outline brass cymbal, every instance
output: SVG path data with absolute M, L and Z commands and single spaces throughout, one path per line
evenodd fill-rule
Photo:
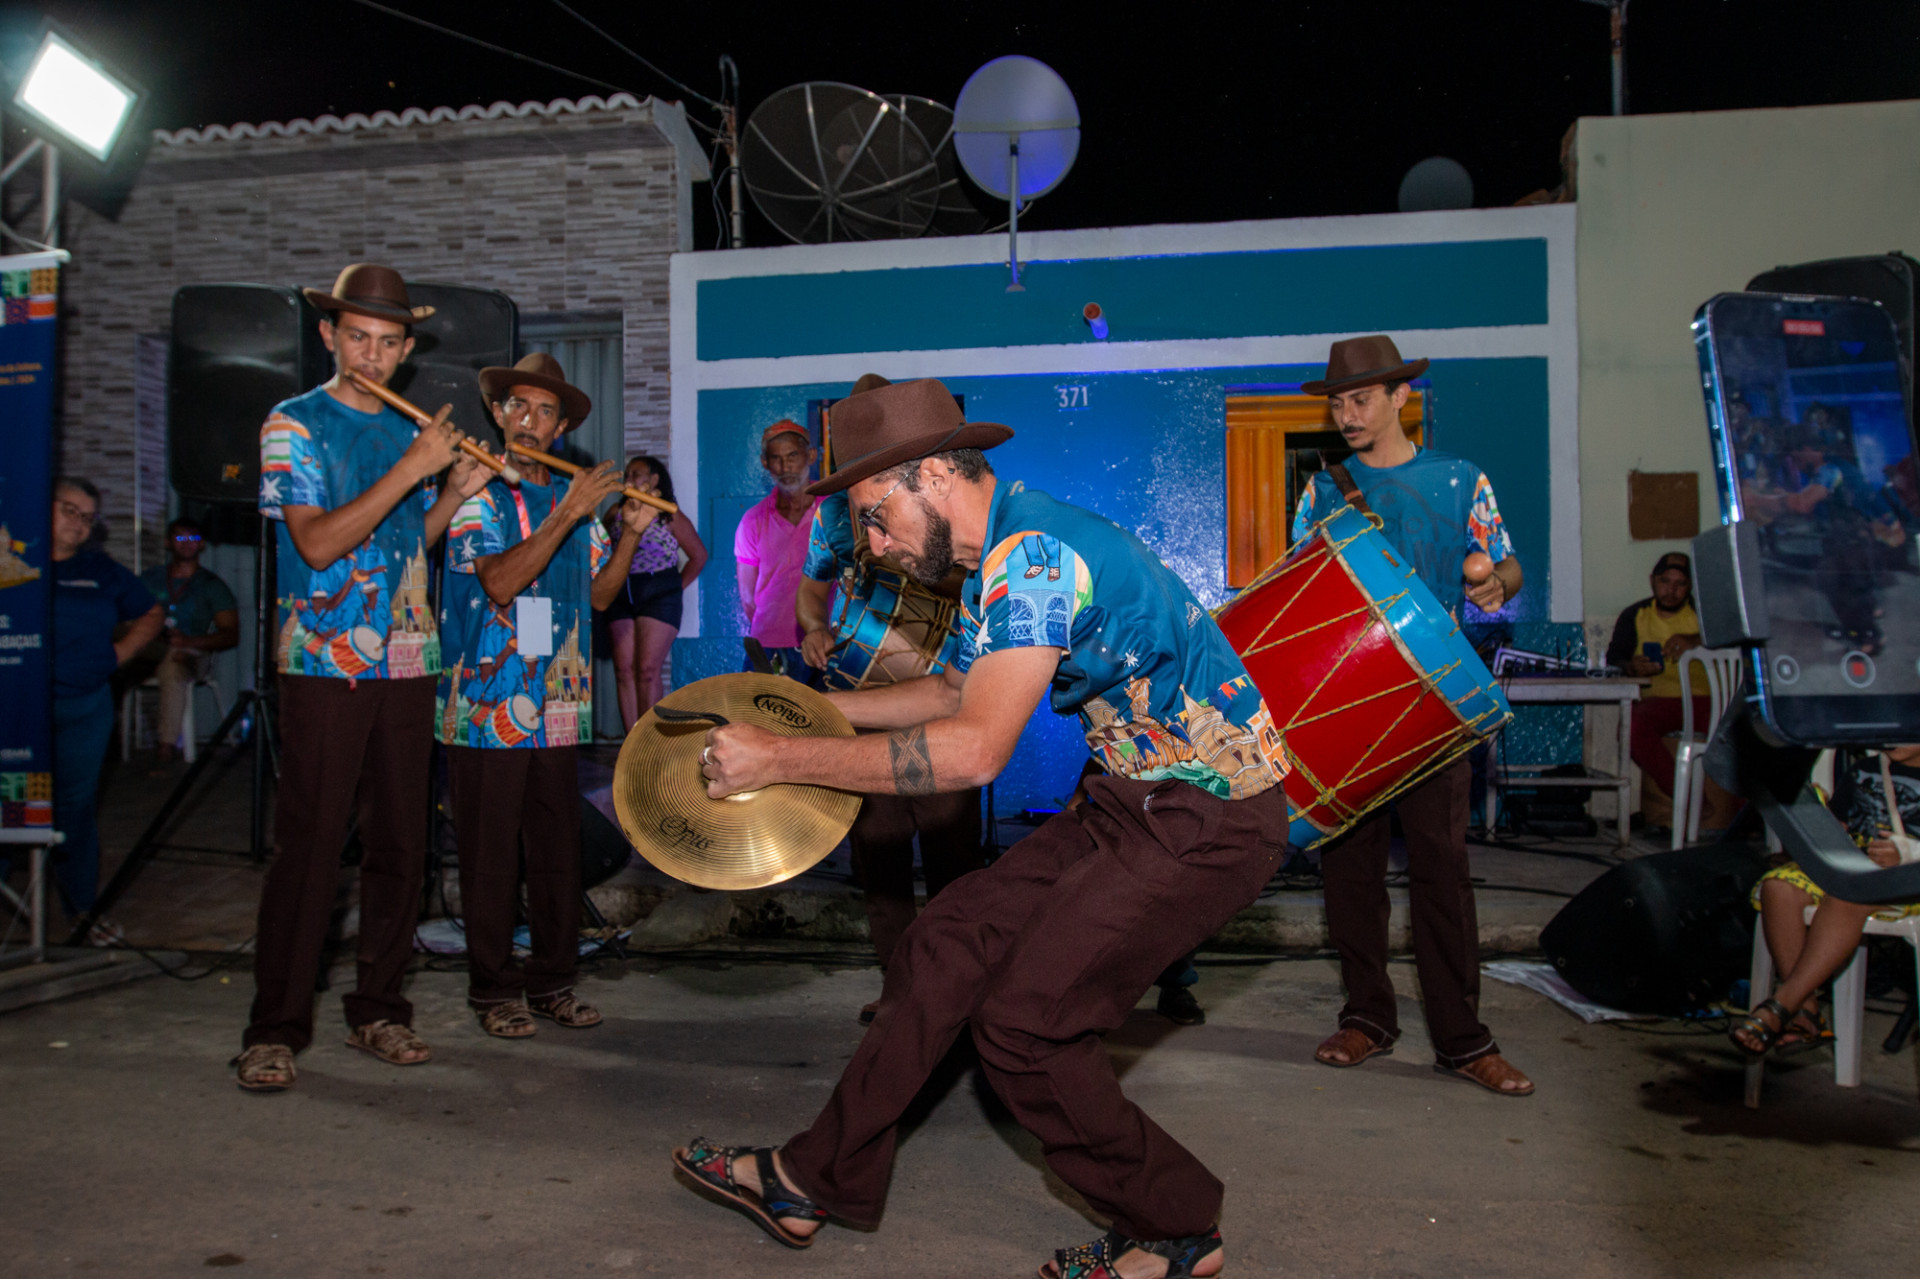
M 734 890 L 765 887 L 794 877 L 823 859 L 848 832 L 861 802 L 858 794 L 812 785 L 779 784 L 719 800 L 708 798 L 700 758 L 711 722 L 665 720 L 651 708 L 628 733 L 617 760 L 612 793 L 619 822 L 631 842 L 652 865 L 684 882 L 709 889 Z M 849 722 L 824 696 L 792 680 L 768 674 L 738 673 L 710 677 L 670 692 L 659 704 L 669 711 L 715 713 L 731 723 L 750 724 L 783 736 L 853 736 Z

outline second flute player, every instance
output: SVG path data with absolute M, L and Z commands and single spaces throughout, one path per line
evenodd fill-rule
M 469 1002 L 487 1034 L 512 1040 L 534 1035 L 536 1015 L 575 1030 L 597 1025 L 602 1015 L 573 994 L 581 904 L 580 809 L 576 746 L 591 738 L 592 607 L 606 607 L 624 585 L 626 570 L 655 511 L 633 499 L 625 504 L 619 547 L 612 553 L 596 511 L 624 482 L 611 464 L 567 477 L 538 462 L 526 462 L 522 485 L 493 481 L 459 507 L 450 537 L 442 601 L 447 653 L 436 713 L 439 739 L 447 745 L 469 968 Z M 559 435 L 580 425 L 593 406 L 550 355 L 535 352 L 512 368 L 486 367 L 478 379 L 506 443 L 541 455 Z M 512 953 L 523 855 L 531 952 L 523 966 Z
M 282 748 L 273 860 L 262 888 L 255 966 L 255 996 L 237 1065 L 239 1086 L 250 1091 L 282 1091 L 295 1083 L 294 1055 L 311 1043 L 315 986 L 349 821 L 356 807 L 362 848 L 357 982 L 343 1001 L 351 1045 L 396 1066 L 424 1063 L 430 1050 L 411 1028 L 412 1008 L 400 991 L 410 957 L 425 857 L 434 689 L 440 666 L 439 636 L 428 600 L 426 555 L 465 498 L 478 491 L 489 473 L 458 449 L 463 437 L 447 424 L 447 408 L 420 428 L 348 379 L 349 371 L 383 387 L 413 347 L 412 326 L 432 315 L 431 307 L 412 307 L 400 275 L 388 267 L 359 263 L 342 270 L 331 292 L 304 290 L 324 316 L 318 331 L 337 368 L 328 383 L 275 406 L 261 432 L 260 512 L 278 524 L 277 665 Z

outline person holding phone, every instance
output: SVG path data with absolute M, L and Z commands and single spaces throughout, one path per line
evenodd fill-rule
M 1666 735 L 1679 731 L 1683 720 L 1682 696 L 1693 696 L 1695 721 L 1704 724 L 1712 713 L 1703 673 L 1694 671 L 1690 689 L 1682 693 L 1678 663 L 1683 653 L 1702 644 L 1700 621 L 1693 605 L 1691 561 L 1686 553 L 1671 552 L 1661 556 L 1649 577 L 1652 594 L 1627 606 L 1618 616 L 1606 654 L 1607 663 L 1623 673 L 1652 680 L 1633 709 L 1630 738 L 1631 760 L 1642 769 L 1642 810 L 1647 822 L 1642 832 L 1652 839 L 1664 836 L 1672 818 L 1671 779 L 1675 760 L 1665 745 Z

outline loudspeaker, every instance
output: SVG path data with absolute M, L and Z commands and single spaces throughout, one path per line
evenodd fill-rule
M 1646 856 L 1610 869 L 1567 904 L 1541 932 L 1541 949 L 1571 986 L 1596 1002 L 1631 1013 L 1675 1014 L 1697 1009 L 1724 998 L 1733 982 L 1748 973 L 1756 914 L 1748 902 L 1751 890 L 1766 868 L 1763 857 L 1747 844 L 1718 844 Z
M 1901 252 L 1828 260 L 1776 268 L 1752 278 L 1746 287 L 1750 291 L 1864 298 L 1879 303 L 1888 311 L 1897 329 L 1901 352 L 1903 385 L 1912 404 L 1915 341 L 1916 284 L 1920 281 L 1920 263 Z
M 620 829 L 586 798 L 580 799 L 582 878 L 582 891 L 601 884 L 627 865 L 632 853 L 631 845 Z
M 413 327 L 414 350 L 391 381 L 392 388 L 425 412 L 434 413 L 444 404 L 453 404 L 452 425 L 498 451 L 501 441 L 478 385 L 477 374 L 482 367 L 513 365 L 518 345 L 517 307 L 504 292 L 442 283 L 408 281 L 408 299 L 416 306 L 435 306 L 435 314 Z
M 319 385 L 331 375 L 332 364 L 316 330 L 321 317 L 293 287 L 252 284 L 184 285 L 174 293 L 168 366 L 168 450 L 170 482 L 183 498 L 253 506 L 258 500 L 260 428 L 276 403 Z

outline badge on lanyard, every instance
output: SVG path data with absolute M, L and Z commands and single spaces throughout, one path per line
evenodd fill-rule
M 531 658 L 548 657 L 553 654 L 553 600 L 547 597 L 522 595 L 515 598 L 515 633 L 518 641 L 517 650 L 519 656 Z

